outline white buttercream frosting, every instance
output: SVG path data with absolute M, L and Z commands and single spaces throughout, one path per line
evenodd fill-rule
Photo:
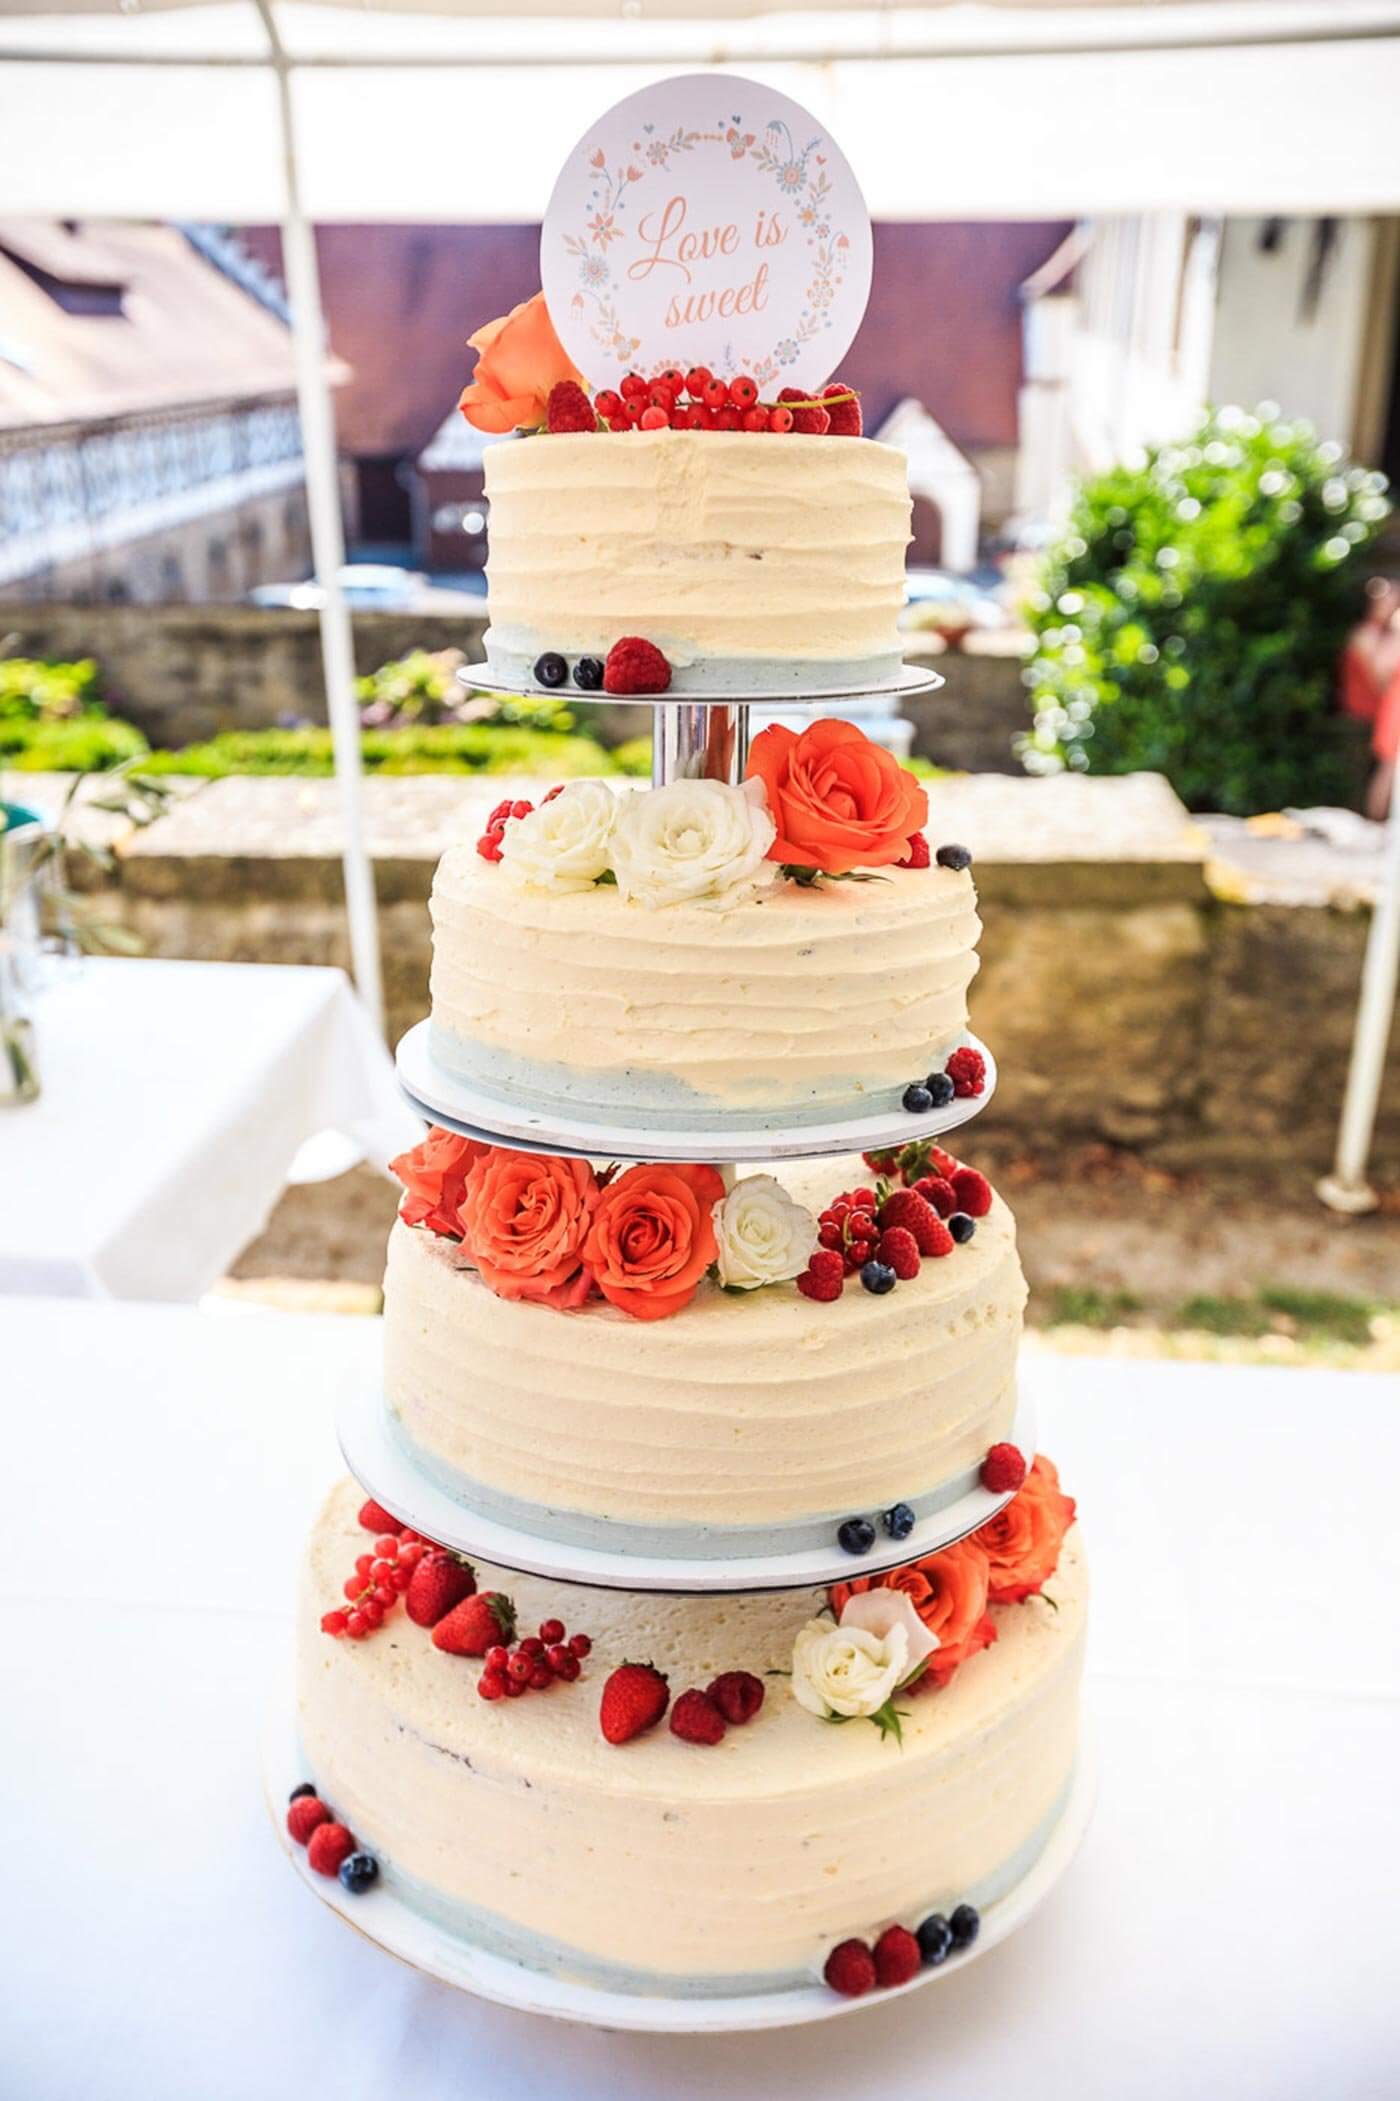
M 896 622 L 904 599 L 904 561 L 911 515 L 904 453 L 865 439 L 661 431 L 611 435 L 553 435 L 494 446 L 486 454 L 485 487 L 491 513 L 488 570 L 489 649 L 530 659 L 542 649 L 603 656 L 622 635 L 642 634 L 678 665 L 701 659 L 856 660 L 901 655 Z
M 901 1696 L 903 1748 L 864 1725 L 821 1726 L 798 1703 L 788 1676 L 795 1633 L 825 1602 L 816 1591 L 700 1598 L 604 1592 L 478 1568 L 481 1586 L 509 1591 L 527 1628 L 556 1613 L 594 1647 L 577 1684 L 490 1705 L 475 1696 L 479 1664 L 445 1655 L 400 1614 L 363 1644 L 325 1637 L 317 1624 L 367 1540 L 354 1521 L 360 1491 L 348 1482 L 335 1492 L 314 1533 L 302 1595 L 298 1716 L 308 1775 L 362 1842 L 445 1898 L 590 1957 L 693 1984 L 718 1974 L 816 1973 L 835 1942 L 952 1907 L 997 1873 L 1051 1818 L 1074 1765 L 1086 1584 L 1075 1532 L 1048 1589 L 1053 1601 L 992 1609 L 998 1638 L 938 1691 Z M 618 1749 L 604 1742 L 596 1720 L 602 1682 L 619 1662 L 649 1657 L 667 1674 L 673 1696 L 728 1669 L 760 1675 L 767 1695 L 758 1716 L 711 1748 L 683 1743 L 662 1726 Z

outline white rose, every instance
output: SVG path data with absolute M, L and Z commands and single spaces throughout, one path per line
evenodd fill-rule
M 853 1594 L 842 1610 L 839 1623 L 842 1629 L 859 1629 L 882 1638 L 901 1627 L 906 1635 L 907 1677 L 939 1646 L 939 1639 L 921 1620 L 907 1591 L 877 1586 L 868 1592 Z
M 618 815 L 618 799 L 602 781 L 585 779 L 566 783 L 561 793 L 523 817 L 507 821 L 501 842 L 501 869 L 517 886 L 560 893 L 591 889 L 609 868 L 610 842 Z
M 623 802 L 612 837 L 612 865 L 621 895 L 631 901 L 654 907 L 690 901 L 718 910 L 746 902 L 778 879 L 778 867 L 765 858 L 776 834 L 761 781 L 736 786 L 716 781 L 686 779 L 630 796 Z
M 803 1272 L 817 1239 L 817 1225 L 812 1213 L 794 1201 L 773 1175 L 759 1174 L 740 1179 L 726 1196 L 714 1205 L 712 1215 L 718 1250 L 718 1276 L 722 1285 L 751 1289 L 793 1279 Z
M 836 1626 L 825 1618 L 808 1621 L 795 1639 L 792 1667 L 793 1692 L 800 1705 L 815 1716 L 869 1717 L 885 1706 L 909 1671 L 907 1634 L 902 1624 L 895 1624 L 884 1636 L 859 1627 Z

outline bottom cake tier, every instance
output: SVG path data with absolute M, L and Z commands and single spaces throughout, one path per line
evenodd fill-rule
M 799 1700 L 794 1642 L 839 1596 L 810 1591 L 706 1596 L 643 1595 L 554 1584 L 478 1564 L 477 1591 L 509 1595 L 523 1636 L 551 1618 L 590 1638 L 580 1677 L 512 1698 L 479 1698 L 483 1661 L 437 1647 L 433 1632 L 395 1609 L 368 1640 L 331 1637 L 320 1624 L 370 1543 L 357 1517 L 363 1492 L 348 1480 L 334 1491 L 313 1532 L 304 1578 L 299 1631 L 298 1725 L 305 1776 L 378 1863 L 381 1882 L 416 1911 L 474 1945 L 538 1970 L 624 1992 L 704 1997 L 782 1991 L 818 1977 L 837 1944 L 1006 1898 L 1034 1867 L 1057 1830 L 1074 1779 L 1087 1586 L 1077 1531 L 1070 1529 L 1041 1593 L 980 1609 L 970 1636 L 932 1652 L 948 1682 L 896 1693 L 882 1723 L 857 1715 L 836 1726 Z M 628 1742 L 609 1742 L 599 1723 L 603 1684 L 623 1662 L 650 1662 L 669 1679 L 670 1714 Z M 710 1742 L 676 1734 L 683 1692 L 743 1672 L 764 1689 L 759 1711 Z M 969 1603 L 958 1587 L 987 1579 L 963 1549 L 951 1549 L 931 1580 L 949 1582 L 953 1616 Z M 929 1585 L 911 1570 L 907 1595 Z

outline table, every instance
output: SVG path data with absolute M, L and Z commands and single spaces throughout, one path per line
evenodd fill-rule
M 337 1382 L 374 1358 L 378 1322 L 325 1316 L 15 1300 L 4 1307 L 8 1461 L 0 1601 L 5 1638 L 0 1730 L 5 1958 L 0 1965 L 1 2089 L 29 2101 L 281 2101 L 284 2096 L 462 2101 L 968 2101 L 1030 2093 L 1039 2101 L 1374 2101 L 1393 2086 L 1400 2041 L 1394 1848 L 1400 1745 L 1400 1550 L 1392 1507 L 1400 1437 L 1395 1381 L 1353 1374 L 1027 1357 L 1049 1448 L 1081 1502 L 1096 1587 L 1088 1714 L 1103 1764 L 1099 1810 L 1080 1859 L 1041 1911 L 1007 1946 L 922 1994 L 809 2030 L 696 2042 L 568 2029 L 473 2002 L 404 1969 L 307 1897 L 267 1829 L 257 1773 L 258 1734 L 287 1633 L 299 1539 L 336 1464 L 329 1417 Z
M 38 997 L 35 1015 L 43 1093 L 33 1105 L 0 1109 L 0 1292 L 149 1299 L 194 1299 L 207 1289 L 266 1224 L 302 1142 L 327 1129 L 342 1131 L 378 1166 L 421 1138 L 423 1128 L 401 1099 L 387 1051 L 338 968 L 90 958 L 68 969 Z

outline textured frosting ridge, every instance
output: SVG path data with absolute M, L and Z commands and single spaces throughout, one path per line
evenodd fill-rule
M 596 1719 L 601 1682 L 624 1657 L 651 1656 L 677 1692 L 725 1670 L 786 1671 L 796 1628 L 821 1605 L 823 1593 L 793 1592 L 702 1598 L 626 1594 L 560 1586 L 480 1566 L 480 1586 L 510 1591 L 527 1626 L 557 1611 L 594 1638 L 584 1680 L 515 1702 L 484 1703 L 474 1696 L 477 1667 L 435 1651 L 426 1633 L 400 1620 L 362 1645 L 325 1638 L 316 1624 L 364 1539 L 353 1514 L 361 1491 L 347 1481 L 334 1492 L 313 1534 L 302 1594 L 298 1717 L 308 1773 L 365 1844 L 445 1900 L 499 1920 L 528 1948 L 529 1938 L 653 1978 L 658 1989 L 737 1977 L 783 1984 L 795 1973 L 814 1975 L 837 1940 L 952 1905 L 990 1882 L 1052 1820 L 1074 1767 L 1086 1586 L 1077 1533 L 1071 1531 L 1045 1601 L 993 1609 L 998 1639 L 938 1692 L 906 1698 L 903 1749 L 862 1722 L 833 1729 L 800 1710 L 783 1676 L 771 1676 L 760 1715 L 710 1749 L 685 1745 L 662 1727 L 618 1750 L 603 1742 Z
M 450 848 L 438 866 L 432 893 L 434 1054 L 444 1065 L 492 1091 L 549 1097 L 579 1109 L 594 1105 L 673 1112 L 681 1123 L 689 1106 L 742 1112 L 789 1107 L 849 1114 L 877 1107 L 932 1065 L 967 1026 L 967 989 L 978 967 L 976 894 L 969 871 L 889 869 L 876 881 L 821 884 L 810 890 L 785 882 L 762 899 L 725 912 L 678 904 L 653 913 L 625 902 L 610 885 L 565 897 L 516 889 L 466 845 Z
M 485 488 L 491 511 L 488 575 L 488 652 L 529 658 L 542 649 L 603 655 L 622 634 L 643 633 L 680 666 L 702 658 L 837 661 L 901 657 L 896 621 L 904 600 L 904 557 L 911 515 L 904 453 L 868 440 L 663 430 L 612 437 L 557 435 L 494 446 L 485 455 Z
M 451 1244 L 398 1221 L 391 1235 L 385 1284 L 386 1397 L 404 1439 L 434 1466 L 521 1502 L 649 1527 L 774 1525 L 845 1515 L 923 1496 L 977 1467 L 988 1448 L 1009 1434 L 1015 1410 L 1015 1363 L 1026 1293 L 1010 1211 L 997 1199 L 972 1240 L 881 1299 L 851 1288 L 835 1304 L 815 1304 L 787 1285 L 728 1295 L 706 1280 L 689 1306 L 672 1318 L 643 1324 L 600 1304 L 570 1314 L 496 1297 L 452 1259 Z M 814 1211 L 865 1171 L 858 1161 L 834 1160 L 782 1173 L 783 1182 Z

